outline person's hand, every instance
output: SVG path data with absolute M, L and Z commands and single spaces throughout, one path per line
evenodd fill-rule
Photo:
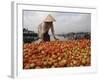
M 57 38 L 55 38 L 55 40 L 60 40 Z
M 44 41 L 41 39 L 40 39 L 35 42 L 36 43 L 38 44 Z

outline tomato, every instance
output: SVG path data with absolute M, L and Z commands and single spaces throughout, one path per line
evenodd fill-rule
M 87 66 L 91 65 L 91 40 L 85 39 L 81 39 L 79 40 L 70 40 L 62 41 L 58 40 L 56 41 L 44 42 L 37 44 L 33 42 L 31 43 L 27 43 L 23 44 L 23 65 L 24 67 L 22 68 L 26 69 L 30 69 L 33 68 L 31 69 L 40 68 L 46 68 L 61 67 L 67 67 L 82 66 Z

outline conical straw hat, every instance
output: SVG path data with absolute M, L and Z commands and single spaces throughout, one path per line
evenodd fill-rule
M 51 22 L 56 21 L 50 14 L 44 19 L 44 22 Z

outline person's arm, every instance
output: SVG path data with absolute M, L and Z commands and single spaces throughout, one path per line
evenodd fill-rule
M 57 40 L 56 36 L 55 38 L 54 28 L 52 24 L 51 31 L 54 38 L 55 39 Z

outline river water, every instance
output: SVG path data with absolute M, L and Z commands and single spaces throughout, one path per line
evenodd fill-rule
M 62 40 L 68 40 L 68 38 L 66 36 L 65 38 L 62 36 L 56 36 L 57 39 Z M 50 40 L 53 41 L 54 40 L 53 36 L 50 36 Z

